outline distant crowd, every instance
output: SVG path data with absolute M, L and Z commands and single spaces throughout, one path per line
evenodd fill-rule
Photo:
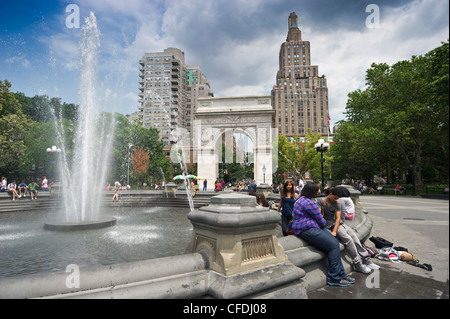
M 9 184 L 6 177 L 1 177 L 1 185 L 0 192 L 7 192 L 11 197 L 14 202 L 16 199 L 24 198 L 29 196 L 31 200 L 37 200 L 38 196 L 38 187 L 42 191 L 50 191 L 52 186 L 54 182 L 49 183 L 48 179 L 44 176 L 40 185 L 33 179 L 28 185 L 23 180 L 18 185 L 14 179 Z

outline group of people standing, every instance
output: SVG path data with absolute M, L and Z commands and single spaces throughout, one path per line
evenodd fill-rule
M 27 185 L 24 181 L 17 185 L 15 179 L 10 183 L 8 183 L 6 178 L 4 177 L 1 178 L 1 185 L 0 192 L 8 192 L 14 202 L 16 198 L 26 197 L 28 192 L 29 193 L 31 200 L 37 200 L 37 188 L 41 188 L 42 191 L 46 191 L 49 190 L 48 181 L 45 175 L 40 186 L 34 181 L 33 181 Z
M 373 269 L 380 268 L 371 261 L 371 257 L 351 227 L 345 224 L 345 219 L 353 219 L 355 208 L 353 202 L 340 187 L 326 189 L 326 197 L 320 197 L 320 187 L 314 183 L 308 183 L 303 186 L 299 195 L 295 190 L 293 182 L 287 181 L 281 191 L 278 211 L 281 211 L 282 231 L 284 236 L 292 234 L 304 240 L 313 246 L 327 254 L 328 262 L 327 285 L 345 287 L 354 283 L 355 279 L 347 275 L 342 264 L 339 241 L 344 245 L 352 260 L 355 271 L 369 275 Z

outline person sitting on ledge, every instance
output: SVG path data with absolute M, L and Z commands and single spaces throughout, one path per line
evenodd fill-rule
M 331 232 L 331 234 L 342 242 L 350 256 L 355 269 L 355 271 L 365 274 L 370 274 L 373 269 L 378 269 L 380 268 L 371 261 L 371 257 L 367 251 L 362 245 L 356 234 L 351 227 L 345 224 L 345 212 L 347 211 L 355 213 L 353 202 L 350 198 L 340 198 L 340 192 L 335 188 L 331 188 L 326 191 L 326 197 L 320 198 L 317 200 L 317 204 L 321 207 L 322 214 L 327 223 L 327 227 Z M 345 205 L 349 206 L 346 209 Z
M 15 197 L 18 197 L 17 190 L 16 191 L 17 187 L 15 180 L 13 180 L 12 183 L 8 184 L 7 188 L 8 194 L 10 194 L 12 196 L 12 200 L 15 201 Z
M 2 177 L 1 180 L 1 185 L 0 192 L 6 192 L 7 190 L 7 181 L 5 177 Z
M 26 184 L 22 181 L 18 186 L 19 191 L 19 195 L 20 199 L 22 197 L 26 197 L 26 195 L 28 188 L 27 184 Z
M 405 189 L 404 187 L 398 184 L 397 184 L 394 191 L 396 195 L 398 191 L 400 194 L 404 194 L 403 193 Z
M 41 188 L 42 191 L 46 191 L 50 190 L 48 188 L 48 181 L 46 177 L 47 176 L 44 176 L 42 181 Z
M 354 283 L 355 279 L 348 276 L 346 273 L 341 260 L 339 241 L 326 229 L 326 221 L 322 216 L 319 206 L 312 200 L 320 194 L 320 189 L 318 185 L 314 183 L 307 183 L 301 191 L 301 197 L 295 202 L 293 210 L 293 216 L 292 229 L 295 235 L 299 237 L 318 249 L 326 253 L 328 258 L 327 284 L 331 286 L 347 287 L 350 284 Z
M 252 180 L 252 181 L 249 185 L 248 187 L 249 195 L 251 195 L 255 196 L 257 186 L 255 180 Z
M 34 181 L 33 181 L 28 185 L 29 191 L 30 189 L 30 194 L 31 200 L 37 200 L 37 193 L 38 193 L 36 189 L 38 187 L 39 187 L 37 183 Z
M 256 201 L 259 206 L 265 207 L 269 207 L 269 205 L 266 200 L 265 195 L 262 193 L 257 193 L 256 196 Z

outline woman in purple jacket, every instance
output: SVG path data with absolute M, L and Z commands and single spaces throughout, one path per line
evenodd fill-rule
M 328 267 L 327 284 L 331 286 L 336 286 L 345 287 L 355 282 L 354 278 L 349 277 L 345 272 L 341 259 L 340 248 L 338 240 L 325 228 L 326 222 L 321 213 L 320 209 L 313 199 L 317 197 L 320 191 L 319 185 L 312 183 L 307 183 L 301 191 L 301 197 L 294 203 L 292 229 L 295 235 L 301 238 L 313 246 L 327 254 L 328 260 Z

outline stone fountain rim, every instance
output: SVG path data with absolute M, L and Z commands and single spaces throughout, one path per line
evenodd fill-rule
M 56 231 L 73 231 L 80 230 L 97 229 L 109 227 L 116 225 L 117 219 L 113 217 L 106 217 L 97 220 L 72 222 L 63 221 L 45 222 L 44 225 L 44 229 Z

